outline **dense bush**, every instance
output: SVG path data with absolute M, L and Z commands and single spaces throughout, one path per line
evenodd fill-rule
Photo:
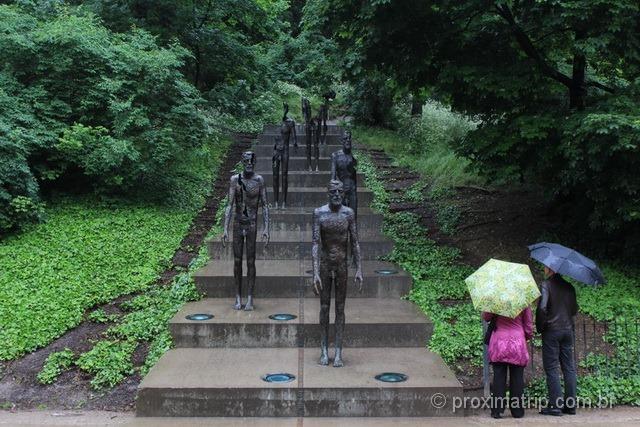
M 180 71 L 188 52 L 175 44 L 161 49 L 151 35 L 139 29 L 121 35 L 110 32 L 92 16 L 64 9 L 39 19 L 14 6 L 0 6 L 0 50 L 4 58 L 0 71 L 0 213 L 0 232 L 16 227 L 23 221 L 37 217 L 39 204 L 38 191 L 39 183 L 74 179 L 75 187 L 121 192 L 139 190 L 162 197 L 175 187 L 176 177 L 185 171 L 182 165 L 196 154 L 208 135 L 204 116 L 200 110 L 202 100 L 194 87 L 185 81 Z

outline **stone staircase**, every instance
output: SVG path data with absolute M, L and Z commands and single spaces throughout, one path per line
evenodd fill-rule
M 212 261 L 194 275 L 197 287 L 206 297 L 200 301 L 187 304 L 169 323 L 176 348 L 166 353 L 138 387 L 137 415 L 147 417 L 407 417 L 463 415 L 452 411 L 452 397 L 462 397 L 462 387 L 440 357 L 424 348 L 432 333 L 432 325 L 415 305 L 400 298 L 410 292 L 411 280 L 407 273 L 391 263 L 376 260 L 394 247 L 381 232 L 383 218 L 368 207 L 373 198 L 360 176 L 358 228 L 363 259 L 364 290 L 359 294 L 353 284 L 354 270 L 349 271 L 343 368 L 319 366 L 319 300 L 311 290 L 311 218 L 313 209 L 327 202 L 326 185 L 329 179 L 329 154 L 338 149 L 339 127 L 329 126 L 327 145 L 321 147 L 321 172 L 307 172 L 302 127 L 298 128 L 300 146 L 297 153 L 291 147 L 288 206 L 286 210 L 271 210 L 271 241 L 267 247 L 258 243 L 255 312 L 232 310 L 235 293 L 231 244 L 223 248 L 218 237 L 207 244 Z M 256 169 L 272 187 L 271 152 L 278 126 L 267 126 L 254 147 L 258 157 Z M 374 376 L 384 372 L 398 372 L 409 376 L 405 382 L 387 383 L 376 380 Z M 271 373 L 289 373 L 296 377 L 285 383 L 267 383 L 262 378 Z M 269 319 L 270 315 L 278 313 L 294 314 L 295 318 L 287 321 Z M 212 314 L 213 318 L 206 320 L 188 320 L 187 316 L 197 313 Z M 269 201 L 273 198 L 269 187 Z

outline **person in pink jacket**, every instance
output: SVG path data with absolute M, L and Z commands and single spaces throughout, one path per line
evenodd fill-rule
M 495 320 L 495 327 L 490 339 L 488 349 L 489 359 L 493 367 L 493 378 L 491 416 L 495 418 L 500 418 L 505 406 L 507 371 L 509 371 L 509 384 L 510 398 L 508 402 L 511 413 L 514 418 L 520 418 L 524 416 L 523 400 L 524 396 L 524 369 L 530 360 L 526 342 L 533 337 L 533 324 L 531 308 L 526 307 L 517 317 L 511 318 L 486 312 L 482 312 L 483 320 L 488 321 Z

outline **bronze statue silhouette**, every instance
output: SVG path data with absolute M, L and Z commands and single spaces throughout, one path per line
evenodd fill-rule
M 303 97 L 302 100 L 302 111 L 305 123 L 304 125 L 305 131 L 305 142 L 307 163 L 307 167 L 308 171 L 313 171 L 312 162 L 312 150 L 315 132 L 315 122 L 312 116 L 312 112 L 309 100 Z M 317 160 L 319 157 L 319 149 L 316 158 Z
M 262 206 L 263 218 L 263 227 L 262 236 L 266 246 L 269 241 L 269 213 L 265 183 L 263 177 L 254 172 L 256 159 L 254 152 L 246 151 L 242 155 L 243 172 L 231 176 L 228 197 L 228 205 L 225 212 L 224 228 L 222 242 L 224 246 L 228 240 L 229 226 L 232 214 L 234 218 L 233 228 L 234 277 L 237 290 L 234 309 L 239 310 L 243 308 L 242 301 L 242 266 L 243 250 L 246 245 L 247 279 L 248 287 L 247 302 L 244 308 L 247 312 L 253 310 L 253 297 L 256 275 L 255 259 L 256 255 L 257 216 L 259 207 Z
M 326 145 L 326 138 L 328 127 L 327 122 L 329 115 L 329 102 L 333 100 L 336 96 L 335 91 L 329 90 L 322 95 L 324 101 L 320 108 L 319 117 L 322 122 L 322 126 L 321 143 Z
M 345 130 L 341 138 L 343 149 L 331 154 L 331 179 L 336 179 L 343 182 L 345 198 L 344 196 L 343 204 L 353 209 L 357 221 L 357 161 L 352 153 L 352 140 L 350 130 Z
M 344 194 L 342 181 L 331 180 L 328 185 L 329 203 L 314 210 L 313 217 L 312 246 L 313 276 L 313 288 L 316 295 L 320 295 L 321 306 L 319 320 L 321 328 L 321 338 L 320 342 L 321 352 L 319 364 L 329 365 L 328 345 L 329 335 L 329 316 L 332 288 L 335 288 L 335 346 L 334 367 L 343 367 L 342 346 L 345 322 L 345 315 L 344 311 L 347 288 L 347 256 L 348 242 L 351 242 L 352 251 L 356 264 L 355 283 L 362 292 L 361 255 L 354 214 L 352 209 L 342 204 Z
M 275 209 L 278 209 L 280 191 L 280 171 L 282 171 L 282 192 L 283 200 L 281 205 L 282 209 L 286 208 L 288 189 L 288 174 L 289 152 L 289 143 L 291 138 L 293 138 L 294 144 L 294 148 L 297 148 L 297 138 L 295 121 L 287 116 L 289 108 L 288 104 L 283 103 L 284 111 L 281 127 L 281 138 L 276 137 L 273 150 L 272 163 L 274 198 L 274 203 Z

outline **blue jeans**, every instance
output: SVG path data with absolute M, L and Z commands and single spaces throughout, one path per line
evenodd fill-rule
M 542 332 L 542 344 L 543 366 L 545 371 L 549 397 L 549 407 L 559 409 L 565 407 L 572 409 L 576 407 L 577 380 L 574 356 L 574 333 L 572 329 L 565 330 L 550 330 Z M 564 399 L 562 396 L 559 367 L 561 368 L 564 381 Z

